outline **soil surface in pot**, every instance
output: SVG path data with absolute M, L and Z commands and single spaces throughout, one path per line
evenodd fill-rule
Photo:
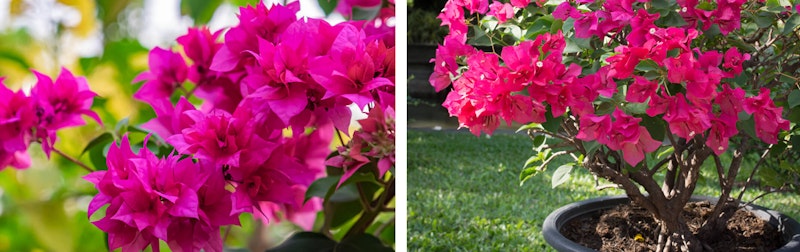
M 658 232 L 658 226 L 650 214 L 643 208 L 625 204 L 614 208 L 574 219 L 564 225 L 560 231 L 567 238 L 586 247 L 602 251 L 655 251 L 657 246 Z M 704 241 L 716 251 L 772 251 L 784 245 L 780 232 L 774 227 L 745 210 L 739 209 L 727 223 L 727 228 L 716 241 Z M 693 233 L 697 230 L 707 218 L 713 210 L 713 206 L 708 201 L 702 202 L 690 202 L 684 209 L 684 217 Z

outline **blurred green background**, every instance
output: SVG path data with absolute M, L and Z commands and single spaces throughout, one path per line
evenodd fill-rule
M 120 124 L 138 125 L 155 116 L 148 105 L 135 100 L 131 97 L 141 84 L 131 84 L 132 79 L 147 68 L 147 57 L 149 49 L 155 46 L 175 48 L 175 38 L 185 33 L 188 26 L 207 25 L 214 31 L 235 24 L 238 7 L 259 2 L 252 0 L 0 0 L 0 76 L 5 77 L 4 84 L 14 90 L 21 88 L 28 90 L 36 81 L 31 69 L 55 77 L 63 65 L 76 75 L 86 76 L 92 90 L 99 94 L 93 106 L 105 125 L 90 121 L 86 126 L 59 131 L 56 148 L 88 164 L 103 160 L 102 155 L 80 154 L 88 142 L 105 132 L 118 130 Z M 91 224 L 86 212 L 88 205 L 96 191 L 91 184 L 81 179 L 87 172 L 65 159 L 55 155 L 48 161 L 37 143 L 28 148 L 33 160 L 32 166 L 24 171 L 8 168 L 0 171 L 0 251 L 105 251 L 107 247 L 105 234 Z M 253 222 L 250 215 L 242 215 L 242 227 L 233 227 L 227 237 L 226 247 L 231 249 L 244 248 L 262 250 L 279 242 L 290 232 L 298 228 L 288 222 L 266 228 L 258 222 Z M 317 0 L 303 1 L 302 7 L 308 16 L 321 15 Z M 162 249 L 169 250 L 163 243 Z

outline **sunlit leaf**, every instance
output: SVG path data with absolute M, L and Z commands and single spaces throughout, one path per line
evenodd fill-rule
M 552 178 L 551 185 L 554 188 L 564 183 L 569 180 L 570 176 L 570 174 L 574 168 L 574 164 L 571 163 L 562 165 L 555 170 Z

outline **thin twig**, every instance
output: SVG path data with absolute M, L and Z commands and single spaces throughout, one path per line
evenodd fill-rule
M 74 158 L 70 156 L 69 156 L 57 149 L 53 148 L 52 151 L 73 163 L 90 172 L 93 172 L 96 171 L 85 164 Z
M 773 145 L 771 144 L 764 152 L 761 156 L 759 160 L 753 168 L 750 175 L 749 176 L 741 190 L 740 193 L 737 198 L 737 201 L 741 202 L 744 193 L 750 184 L 756 172 L 759 167 L 764 161 L 766 156 L 770 151 Z
M 784 187 L 783 185 L 782 187 L 777 189 L 765 192 L 757 196 L 751 200 L 741 206 L 742 208 L 750 205 L 757 200 L 767 195 L 774 193 L 786 192 L 790 192 L 793 190 Z

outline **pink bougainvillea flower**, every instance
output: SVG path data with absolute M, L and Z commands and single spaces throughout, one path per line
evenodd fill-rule
M 513 7 L 519 8 L 523 8 L 527 7 L 528 4 L 530 4 L 531 0 L 511 0 L 510 2 Z
M 692 52 L 686 52 L 676 57 L 672 58 L 668 58 L 664 60 L 664 65 L 667 69 L 668 73 L 667 79 L 672 83 L 679 84 L 683 83 L 686 79 L 686 75 L 690 72 L 695 70 L 694 65 L 695 60 Z
M 724 74 L 726 78 L 732 78 L 740 74 L 743 70 L 742 63 L 750 59 L 750 55 L 746 53 L 740 53 L 736 47 L 732 47 L 726 51 L 724 56 L 724 60 L 723 67 L 730 70 Z
M 429 81 L 436 91 L 438 92 L 448 87 L 451 83 L 451 75 L 456 75 L 458 67 L 457 58 L 471 54 L 477 50 L 470 46 L 465 44 L 465 41 L 461 41 L 454 37 L 448 35 L 445 39 L 443 44 L 438 46 L 436 53 L 436 58 L 430 60 L 434 63 L 434 71 L 430 76 Z
M 714 103 L 719 105 L 721 114 L 734 115 L 732 116 L 738 115 L 739 112 L 743 110 L 743 103 L 745 99 L 745 93 L 743 89 L 738 87 L 732 90 L 728 84 L 723 85 L 723 91 L 718 93 L 714 101 Z
M 458 3 L 462 6 L 467 10 L 474 14 L 476 13 L 480 14 L 484 14 L 488 11 L 489 7 L 489 2 L 486 0 L 464 0 L 462 1 L 453 1 Z
M 85 78 L 73 76 L 71 72 L 63 67 L 55 82 L 48 77 L 37 72 L 33 72 L 37 77 L 37 83 L 31 91 L 31 98 L 35 100 L 36 104 L 36 114 L 39 119 L 39 127 L 49 130 L 56 130 L 67 127 L 84 125 L 85 121 L 80 116 L 87 115 L 99 123 L 101 122 L 97 114 L 91 110 L 93 98 L 98 95 L 90 90 Z
M 634 81 L 629 85 L 627 93 L 625 99 L 629 102 L 642 103 L 644 102 L 656 93 L 658 87 L 658 83 L 654 81 L 650 81 L 645 78 L 641 76 L 634 76 Z
M 715 117 L 711 119 L 712 126 L 707 139 L 706 140 L 706 144 L 715 154 L 720 155 L 729 147 L 729 139 L 734 135 L 738 134 L 738 130 L 736 124 L 738 117 L 734 114 L 721 113 L 719 117 Z
M 495 16 L 498 19 L 499 23 L 505 23 L 509 19 L 513 18 L 515 13 L 514 8 L 515 7 L 508 3 L 502 3 L 495 0 L 489 7 L 490 10 L 489 15 Z
M 570 2 L 565 1 L 557 6 L 553 12 L 552 16 L 558 19 L 565 20 L 568 18 L 579 19 L 582 15 L 583 14 L 569 3 Z
M 727 34 L 740 28 L 741 26 L 741 8 L 744 3 L 746 3 L 746 0 L 726 0 L 724 1 L 718 1 L 717 9 L 714 13 L 714 21 L 718 26 L 722 35 L 727 35 Z
M 465 17 L 465 13 L 464 8 L 455 1 L 447 1 L 447 2 L 441 12 L 437 17 L 437 18 L 441 20 L 441 26 L 448 26 L 450 32 L 445 39 L 449 37 L 463 37 L 465 40 L 469 28 L 466 23 Z
M 626 38 L 630 43 L 631 46 L 637 47 L 642 46 L 654 36 L 658 27 L 655 26 L 654 22 L 658 19 L 660 15 L 658 13 L 650 14 L 644 9 L 638 9 L 635 16 L 632 17 L 631 24 L 631 31 Z
M 144 72 L 136 77 L 132 82 L 138 82 L 145 81 L 141 88 L 134 94 L 134 98 L 151 103 L 157 100 L 164 99 L 169 99 L 173 92 L 187 80 L 188 68 L 183 58 L 179 53 L 157 47 L 149 52 L 149 71 Z
M 259 52 L 259 38 L 272 42 L 277 42 L 277 37 L 281 34 L 293 23 L 298 19 L 296 14 L 300 8 L 300 1 L 290 3 L 285 6 L 275 4 L 268 8 L 265 4 L 261 3 L 254 6 L 241 7 L 239 17 L 240 23 L 226 32 L 224 44 L 214 56 L 211 66 L 211 70 L 222 72 L 235 72 L 243 67 L 239 62 L 245 62 L 253 57 L 253 54 L 247 52 Z
M 655 151 L 661 146 L 661 142 L 654 140 L 646 128 L 640 125 L 638 128 L 639 133 L 639 137 L 638 141 L 632 142 L 625 142 L 622 144 L 623 158 L 629 165 L 635 166 L 644 159 L 644 154 L 650 153 Z
M 0 97 L 4 97 L 0 101 L 0 170 L 10 166 L 20 169 L 30 167 L 30 157 L 27 153 L 27 149 L 32 139 L 32 130 L 36 125 L 37 118 L 35 112 L 34 102 L 21 91 L 14 92 L 7 88 L 2 82 L 3 78 L 0 78 Z
M 173 145 L 178 152 L 184 154 L 193 154 L 195 158 L 209 160 L 217 166 L 226 166 L 239 167 L 243 155 L 251 154 L 264 160 L 268 157 L 270 150 L 275 148 L 275 144 L 269 142 L 254 134 L 253 124 L 246 115 L 237 113 L 233 115 L 221 110 L 216 110 L 206 113 L 196 110 L 187 110 L 182 115 L 187 117 L 179 120 L 192 120 L 191 126 L 182 130 L 180 133 L 167 138 L 167 142 Z
M 596 140 L 601 143 L 607 142 L 607 136 L 611 128 L 611 119 L 610 115 L 604 115 L 600 116 L 592 114 L 583 114 L 580 119 L 580 128 L 576 138 L 586 141 Z
M 37 123 L 36 138 L 42 144 L 42 148 L 49 157 L 50 152 L 56 140 L 56 131 L 63 128 L 68 127 L 84 125 L 85 122 L 81 116 L 86 115 L 101 123 L 98 115 L 91 110 L 93 99 L 97 95 L 90 90 L 85 78 L 73 76 L 66 68 L 62 68 L 61 72 L 54 83 L 48 76 L 34 71 L 34 73 L 37 77 L 37 83 L 31 91 L 31 98 L 35 103 L 35 114 L 37 118 Z
M 379 87 L 394 85 L 389 79 L 382 77 L 375 77 L 376 73 L 375 63 L 371 57 L 366 51 L 366 46 L 364 42 L 364 33 L 351 25 L 346 25 L 335 39 L 329 54 L 312 60 L 310 72 L 315 81 L 326 89 L 326 93 L 323 99 L 339 96 L 349 99 L 362 109 L 369 103 L 375 100 L 371 92 Z
M 608 72 L 608 76 L 618 79 L 624 79 L 630 77 L 637 64 L 647 57 L 649 50 L 645 48 L 635 47 L 620 46 L 614 49 L 617 54 L 606 59 L 609 64 L 612 65 Z
M 704 108 L 689 104 L 682 93 L 678 93 L 672 99 L 663 117 L 664 120 L 668 122 L 670 130 L 673 134 L 685 139 L 690 139 L 702 134 L 711 127 L 711 124 L 708 111 Z
M 199 28 L 189 28 L 186 34 L 179 37 L 176 40 L 182 47 L 188 58 L 192 60 L 192 64 L 188 68 L 187 76 L 189 80 L 195 83 L 202 83 L 216 75 L 215 71 L 210 70 L 210 66 L 217 51 L 222 47 L 222 43 L 218 43 L 217 40 L 222 31 L 217 31 L 212 34 L 206 26 Z
M 378 107 L 370 109 L 367 119 L 359 120 L 362 128 L 356 132 L 347 146 L 339 146 L 339 155 L 329 158 L 325 165 L 343 168 L 344 172 L 337 186 L 340 186 L 363 166 L 371 161 L 370 158 L 377 160 L 378 175 L 381 177 L 395 165 L 395 140 L 394 111 L 390 108 L 386 111 Z
M 105 217 L 92 223 L 109 235 L 109 249 L 141 250 L 149 246 L 158 251 L 158 240 L 165 240 L 172 250 L 193 250 L 221 251 L 222 243 L 219 236 L 220 224 L 238 224 L 236 220 L 230 217 L 230 201 L 220 200 L 227 192 L 220 178 L 209 179 L 210 176 L 221 176 L 221 173 L 213 172 L 213 167 L 209 167 L 177 155 L 170 155 L 163 158 L 158 158 L 146 148 L 142 148 L 139 154 L 132 152 L 127 135 L 122 138 L 120 145 L 114 143 L 109 150 L 107 162 L 109 170 L 90 173 L 84 178 L 95 185 L 99 192 L 90 203 L 88 211 L 89 217 L 107 203 Z M 219 209 L 226 210 L 222 214 Z
M 169 101 L 165 100 L 154 101 L 151 105 L 155 111 L 156 117 L 147 122 L 142 125 L 142 128 L 149 130 L 163 139 L 166 139 L 176 134 L 180 134 L 182 130 L 192 126 L 195 122 L 189 115 L 185 115 L 184 112 L 196 109 L 185 97 L 181 97 L 174 107 Z
M 235 84 L 230 78 L 234 75 L 223 74 L 217 71 L 211 70 L 213 59 L 223 44 L 216 41 L 222 32 L 218 31 L 213 33 L 206 27 L 199 28 L 190 28 L 186 34 L 178 38 L 177 41 L 182 47 L 186 55 L 192 62 L 188 68 L 187 79 L 195 84 L 195 88 L 192 92 L 198 97 L 203 99 L 207 104 L 203 105 L 216 109 L 221 109 L 229 112 L 233 112 L 240 101 L 243 99 L 239 85 Z M 154 106 L 154 101 L 151 101 L 151 106 Z
M 755 120 L 755 129 L 757 137 L 766 143 L 773 144 L 777 143 L 777 137 L 780 130 L 789 130 L 790 122 L 781 117 L 783 109 L 782 107 L 776 107 L 770 97 L 770 90 L 766 88 L 761 88 L 759 95 L 754 97 L 746 98 L 744 104 L 744 109 L 747 113 L 752 114 Z
M 644 159 L 644 154 L 653 152 L 661 146 L 661 142 L 654 140 L 645 127 L 638 125 L 642 119 L 633 117 L 625 113 L 617 108 L 612 114 L 615 119 L 611 126 L 608 136 L 608 142 L 604 143 L 612 150 L 622 150 L 623 154 L 623 159 L 630 165 L 635 166 Z

